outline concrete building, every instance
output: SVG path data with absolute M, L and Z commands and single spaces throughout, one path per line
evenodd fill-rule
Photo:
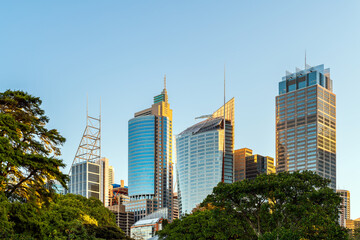
M 279 94 L 276 98 L 276 166 L 277 172 L 289 171 L 308 170 L 314 171 L 321 176 L 331 180 L 330 188 L 336 189 L 336 97 L 333 91 L 332 82 L 329 69 L 324 69 L 324 65 L 312 67 L 306 65 L 304 70 L 297 69 L 295 73 L 289 73 L 288 71 L 279 84 Z
M 168 97 L 166 89 L 166 78 L 164 79 L 165 85 L 161 94 L 154 97 L 154 104 L 149 108 L 135 113 L 134 118 L 130 119 L 128 125 L 129 132 L 128 171 L 129 176 L 128 180 L 129 194 L 131 201 L 130 208 L 135 214 L 135 219 L 139 219 L 143 216 L 152 212 L 153 210 L 166 207 L 170 213 L 168 215 L 171 219 L 173 210 L 173 173 L 172 150 L 172 111 L 168 102 Z M 140 208 L 135 209 L 136 205 Z
M 108 181 L 109 185 L 111 185 L 115 183 L 114 177 L 115 175 L 113 166 L 109 166 L 108 171 L 109 180 Z
M 179 210 L 180 214 L 191 213 L 192 209 L 198 204 L 202 202 L 205 197 L 212 192 L 213 188 L 220 182 L 233 183 L 233 147 L 234 133 L 233 129 L 234 123 L 234 97 L 225 104 L 226 112 L 226 131 L 224 131 L 224 105 L 211 115 L 204 117 L 208 118 L 188 128 L 176 136 L 177 172 Z M 225 147 L 225 155 L 224 152 L 224 145 Z
M 346 220 L 346 228 L 349 229 L 352 234 L 353 234 L 356 229 L 360 229 L 360 218 L 358 218 L 354 220 L 347 219 L 349 220 Z
M 179 207 L 178 196 L 177 192 L 174 192 L 173 197 L 173 219 L 178 219 L 179 217 Z
M 120 204 L 106 207 L 115 214 L 116 218 L 116 222 L 117 226 L 121 228 L 125 233 L 128 236 L 130 236 L 130 230 L 131 226 L 135 223 L 134 213 L 132 212 L 127 212 L 126 209 L 125 205 L 123 203 L 120 203 Z M 119 198 L 125 198 L 128 196 L 122 196 Z M 126 201 L 125 199 L 121 202 L 125 202 L 129 200 L 127 199 Z
M 336 192 L 339 193 L 342 199 L 342 201 L 340 209 L 340 214 L 339 221 L 341 226 L 346 227 L 347 227 L 346 222 L 346 220 L 350 220 L 351 219 L 350 214 L 350 191 L 337 189 Z
M 250 156 L 254 153 L 253 152 L 251 149 L 247 148 L 242 148 L 234 151 L 234 163 L 235 171 L 234 169 L 235 177 L 235 181 L 240 181 L 245 179 L 246 177 L 245 173 L 246 167 L 246 159 L 244 159 L 248 156 Z
M 274 159 L 268 156 L 265 157 L 258 154 L 253 155 L 245 157 L 246 165 L 245 178 L 248 179 L 253 179 L 257 177 L 258 175 L 263 174 L 267 174 L 276 173 L 274 162 Z

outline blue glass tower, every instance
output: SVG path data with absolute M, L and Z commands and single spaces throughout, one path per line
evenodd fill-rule
M 135 113 L 134 118 L 130 119 L 128 125 L 128 136 L 129 140 L 128 153 L 128 169 L 129 173 L 128 180 L 129 194 L 130 198 L 129 209 L 135 213 L 135 220 L 138 220 L 158 209 L 167 208 L 169 212 L 168 214 L 170 221 L 173 215 L 173 174 L 172 151 L 172 111 L 168 102 L 168 98 L 166 89 L 165 87 L 161 94 L 154 97 L 154 102 L 151 108 Z
M 129 179 L 128 177 L 129 185 L 129 196 L 138 195 L 149 195 L 154 196 L 155 192 L 155 167 L 154 163 L 155 155 L 155 116 L 152 115 L 148 116 L 142 116 L 134 118 L 129 121 L 129 145 L 128 154 L 129 164 L 128 169 Z

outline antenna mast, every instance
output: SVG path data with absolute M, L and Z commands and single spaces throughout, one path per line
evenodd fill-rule
M 223 120 L 224 132 L 224 136 L 223 155 L 222 172 L 222 182 L 224 182 L 224 177 L 225 173 L 224 169 L 225 165 L 225 155 L 226 157 L 225 150 L 226 146 L 225 141 L 226 143 L 226 107 L 225 109 L 226 101 L 226 68 L 224 63 L 224 113 Z

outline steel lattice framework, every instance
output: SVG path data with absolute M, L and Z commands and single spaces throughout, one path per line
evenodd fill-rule
M 72 166 L 79 163 L 85 162 L 89 162 L 94 163 L 100 160 L 101 154 L 101 116 L 98 118 L 91 117 L 87 114 L 87 124 L 80 143 L 73 161 Z M 71 168 L 70 170 L 70 176 L 71 174 Z

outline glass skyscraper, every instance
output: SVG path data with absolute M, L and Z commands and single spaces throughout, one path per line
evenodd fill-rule
M 167 207 L 169 212 L 168 216 L 172 216 L 173 206 L 173 178 L 172 147 L 172 111 L 168 102 L 168 98 L 166 89 L 165 87 L 161 94 L 154 97 L 154 102 L 151 108 L 135 113 L 134 118 L 130 119 L 128 125 L 128 137 L 129 141 L 128 150 L 128 183 L 130 200 L 129 211 L 131 206 L 131 211 L 135 212 L 135 220 L 138 220 L 158 209 Z
M 234 136 L 233 132 L 234 120 L 234 98 L 225 104 L 226 110 L 226 133 L 224 138 L 224 126 L 223 121 L 224 111 L 223 107 L 216 111 L 211 117 L 188 128 L 176 136 L 177 167 L 178 189 L 179 210 L 182 214 L 187 213 L 191 213 L 192 209 L 202 202 L 205 197 L 212 192 L 213 188 L 224 178 L 224 182 L 233 183 L 233 142 Z M 225 159 L 224 156 L 224 141 L 225 139 Z
M 324 65 L 319 65 L 314 67 L 307 66 L 304 70 L 297 69 L 295 73 L 287 73 L 279 84 L 279 94 L 276 98 L 276 164 L 277 172 L 305 170 L 311 170 L 322 176 L 331 180 L 331 187 L 336 190 L 336 96 L 333 92 L 332 82 L 329 69 L 324 69 Z

